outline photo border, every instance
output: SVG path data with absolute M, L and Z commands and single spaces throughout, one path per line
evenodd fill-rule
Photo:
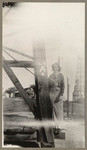
M 36 148 L 35 149 L 35 150 L 39 150 L 41 149 L 41 150 L 45 149 L 46 150 L 51 150 L 49 149 L 54 150 L 60 149 L 62 150 L 66 149 L 69 150 L 78 150 L 76 149 L 82 150 L 86 150 L 87 148 L 87 114 L 86 116 L 87 110 L 87 101 L 86 103 L 87 99 L 87 67 L 86 69 L 87 63 L 87 49 L 86 51 L 87 47 L 87 27 L 86 29 L 87 25 L 87 18 L 86 20 L 87 16 L 87 0 L 1 0 L 0 3 L 0 89 L 1 87 L 0 94 L 0 100 L 1 98 L 0 103 L 0 130 L 1 128 L 0 133 L 1 133 L 0 136 L 0 150 L 10 150 L 14 148 L 14 147 L 12 148 L 8 147 L 4 148 L 4 146 L 2 149 L 2 27 L 3 29 L 2 24 L 2 3 L 5 2 L 41 2 L 56 3 L 85 3 L 85 28 L 84 26 L 85 30 L 85 148 Z M 26 150 L 26 148 L 16 148 L 16 150 L 23 149 L 21 150 Z M 27 148 L 30 150 L 32 150 L 35 148 Z

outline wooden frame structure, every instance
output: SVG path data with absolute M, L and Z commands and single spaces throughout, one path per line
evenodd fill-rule
M 33 58 L 30 56 L 31 59 L 33 59 L 33 61 L 20 61 L 12 60 L 14 61 L 8 60 L 3 60 L 3 67 L 5 71 L 17 89 L 20 93 L 23 98 L 29 107 L 32 112 L 34 113 L 34 110 L 30 103 L 28 94 L 26 93 L 18 79 L 12 70 L 11 67 L 23 67 L 34 68 L 35 75 L 36 93 L 37 113 L 37 118 L 41 121 L 53 120 L 52 119 L 52 108 L 51 104 L 50 99 L 48 88 L 47 70 L 46 61 L 45 49 L 43 43 L 34 43 L 33 54 L 34 57 Z M 54 147 L 54 140 L 53 129 L 52 127 L 48 127 L 42 126 L 44 127 L 40 127 L 39 132 L 41 147 Z M 10 49 L 6 48 L 11 51 L 22 55 L 29 58 L 29 55 L 26 55 L 15 50 Z

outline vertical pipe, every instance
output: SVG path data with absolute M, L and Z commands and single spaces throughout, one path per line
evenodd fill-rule
M 67 76 L 67 116 L 69 119 L 69 78 Z
M 73 116 L 73 99 L 72 101 L 72 118 Z

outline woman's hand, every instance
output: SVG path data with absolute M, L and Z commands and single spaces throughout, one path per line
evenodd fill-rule
M 58 95 L 55 100 L 54 103 L 60 102 L 59 101 L 59 95 Z
M 55 103 L 60 102 L 58 101 L 62 101 L 63 97 L 62 94 L 61 96 L 57 96 L 54 102 Z
M 62 95 L 59 97 L 59 101 L 63 100 L 63 96 Z

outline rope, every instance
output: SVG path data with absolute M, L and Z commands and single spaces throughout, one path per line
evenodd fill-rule
M 33 57 L 26 54 L 20 52 L 11 48 L 9 48 L 5 46 L 4 45 L 4 49 L 7 49 L 5 50 L 10 51 L 18 54 L 23 56 L 34 60 L 34 58 Z
M 4 52 L 9 56 L 16 61 L 16 59 L 7 52 L 5 52 L 7 51 L 3 49 Z
M 26 67 L 24 68 L 35 76 L 35 74 Z

